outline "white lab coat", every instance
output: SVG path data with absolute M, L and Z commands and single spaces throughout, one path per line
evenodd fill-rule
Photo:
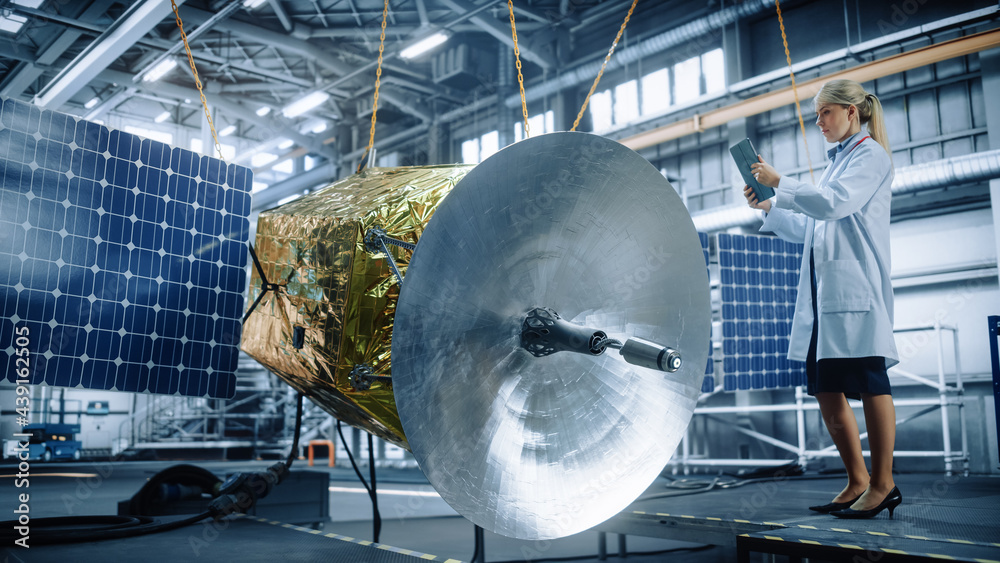
M 893 172 L 890 158 L 881 145 L 869 138 L 857 144 L 867 134 L 863 131 L 847 140 L 816 186 L 784 176 L 780 179 L 770 213 L 766 214 L 761 231 L 774 233 L 784 240 L 804 245 L 788 354 L 788 359 L 806 361 L 814 321 L 811 295 L 809 255 L 813 249 L 816 273 L 819 322 L 817 344 L 817 359 L 881 356 L 886 358 L 886 368 L 899 362 L 893 334 L 893 296 L 890 275 L 890 206 Z

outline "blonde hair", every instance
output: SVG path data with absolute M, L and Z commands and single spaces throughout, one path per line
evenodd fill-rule
M 884 148 L 891 158 L 891 151 L 886 129 L 884 113 L 882 106 L 878 98 L 874 94 L 866 92 L 862 85 L 852 80 L 839 79 L 830 81 L 824 84 L 813 100 L 816 106 L 825 103 L 830 103 L 845 106 L 853 105 L 857 108 L 860 124 L 867 124 L 869 135 Z

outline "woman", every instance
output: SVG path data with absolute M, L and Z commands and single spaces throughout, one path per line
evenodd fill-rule
M 846 518 L 870 518 L 887 508 L 890 517 L 903 498 L 893 482 L 892 465 L 895 434 L 895 413 L 886 369 L 899 362 L 893 336 L 893 298 L 890 274 L 889 213 L 893 172 L 882 108 L 878 98 L 853 81 L 837 80 L 826 83 L 814 99 L 817 125 L 828 142 L 839 144 L 828 152 L 832 161 L 816 186 L 781 175 L 761 158 L 751 168 L 760 183 L 777 189 L 775 197 L 760 203 L 749 186 L 743 192 L 750 206 L 766 213 L 761 231 L 774 233 L 786 240 L 805 244 L 788 352 L 788 358 L 806 362 L 808 392 L 817 398 L 823 418 L 848 473 L 848 485 L 828 504 L 809 509 Z M 856 420 L 846 398 L 861 398 L 868 430 L 872 470 L 870 476 L 865 464 Z

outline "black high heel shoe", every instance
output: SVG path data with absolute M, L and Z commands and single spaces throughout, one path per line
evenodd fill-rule
M 844 502 L 832 502 L 824 505 L 810 506 L 809 510 L 815 511 L 821 513 L 830 513 L 834 511 L 841 510 L 848 508 L 862 496 L 859 495 L 851 500 Z
M 894 509 L 902 502 L 902 496 L 898 487 L 894 487 L 881 503 L 874 508 L 867 510 L 856 510 L 849 508 L 831 512 L 831 514 L 839 518 L 865 519 L 874 517 L 884 509 L 888 509 L 890 518 L 892 518 Z

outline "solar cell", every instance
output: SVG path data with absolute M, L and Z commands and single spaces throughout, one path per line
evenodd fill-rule
M 225 398 L 234 395 L 246 277 L 252 173 L 249 169 L 56 112 L 44 111 L 22 101 L 2 99 L 0 124 L 0 348 L 13 358 L 15 329 L 29 328 L 32 384 Z M 5 377 L 13 382 L 17 372 L 7 369 Z

